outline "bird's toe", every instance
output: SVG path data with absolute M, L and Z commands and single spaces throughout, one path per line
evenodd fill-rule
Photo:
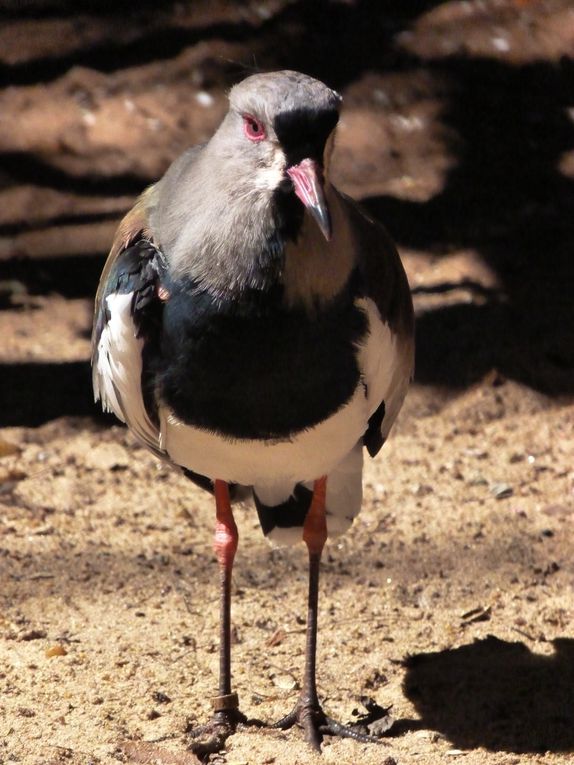
M 216 711 L 210 721 L 202 725 L 188 727 L 186 732 L 190 739 L 188 747 L 198 758 L 203 759 L 224 749 L 227 739 L 236 732 L 237 728 L 242 725 L 260 727 L 264 724 L 260 720 L 248 718 L 235 707 Z
M 320 751 L 321 744 L 325 735 L 350 738 L 362 743 L 381 743 L 381 737 L 392 727 L 392 719 L 389 714 L 389 710 L 381 707 L 371 700 L 363 701 L 367 710 L 366 714 L 360 715 L 356 722 L 348 724 L 343 724 L 326 715 L 319 703 L 300 698 L 293 710 L 270 727 L 285 730 L 297 725 L 303 728 L 305 739 L 315 750 Z
M 211 720 L 204 724 L 188 728 L 187 733 L 190 739 L 189 749 L 200 758 L 221 751 L 225 746 L 226 741 L 236 730 L 239 723 L 246 722 L 245 716 L 236 709 L 229 709 L 215 712 Z

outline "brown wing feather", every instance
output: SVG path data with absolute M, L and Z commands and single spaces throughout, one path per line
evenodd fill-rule
M 374 301 L 383 320 L 390 325 L 391 330 L 406 340 L 414 335 L 414 314 L 409 284 L 396 247 L 390 235 L 380 223 L 372 218 L 354 200 L 342 195 L 348 205 L 348 209 L 356 239 L 358 264 L 363 275 L 368 297 Z
M 110 252 L 106 260 L 100 279 L 94 306 L 94 330 L 92 334 L 92 359 L 97 348 L 98 336 L 98 317 L 102 308 L 102 302 L 107 289 L 110 274 L 118 256 L 140 234 L 150 239 L 152 238 L 149 229 L 149 210 L 154 199 L 154 192 L 155 186 L 152 185 L 145 190 L 136 201 L 133 208 L 124 216 L 117 229 Z
M 95 399 L 101 400 L 104 410 L 111 411 L 130 426 L 143 443 L 160 456 L 159 433 L 153 415 L 153 410 L 142 386 L 143 362 L 143 345 L 148 341 L 149 319 L 158 301 L 156 294 L 161 272 L 165 264 L 161 253 L 150 240 L 148 216 L 153 190 L 153 186 L 142 195 L 120 224 L 102 274 L 97 292 L 92 337 L 92 374 Z
M 382 322 L 388 326 L 394 338 L 393 358 L 388 360 L 393 369 L 388 391 L 372 416 L 364 440 L 370 454 L 374 456 L 382 446 L 400 410 L 413 374 L 414 364 L 414 314 L 409 284 L 397 250 L 390 236 L 382 225 L 372 219 L 351 199 L 345 197 L 355 239 L 358 266 L 361 273 L 365 296 L 375 303 Z

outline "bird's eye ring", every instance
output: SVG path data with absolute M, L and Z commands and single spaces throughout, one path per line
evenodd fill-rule
M 254 142 L 262 141 L 265 137 L 265 130 L 263 124 L 257 119 L 251 115 L 245 114 L 243 117 L 244 132 L 248 139 Z

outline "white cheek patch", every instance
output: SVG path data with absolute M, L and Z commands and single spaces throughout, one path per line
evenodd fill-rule
M 274 191 L 285 178 L 286 158 L 284 153 L 281 148 L 275 146 L 270 164 L 257 170 L 254 177 L 254 184 L 256 189 L 261 190 Z

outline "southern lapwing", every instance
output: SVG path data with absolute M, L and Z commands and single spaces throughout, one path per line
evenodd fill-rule
M 294 710 L 275 725 L 285 728 L 299 722 L 309 743 L 318 750 L 324 734 L 359 736 L 351 727 L 343 727 L 326 716 L 318 699 L 315 674 L 319 564 L 326 538 L 347 530 L 361 506 L 363 446 L 372 457 L 379 452 L 402 404 L 413 369 L 413 310 L 407 280 L 396 249 L 386 232 L 329 182 L 329 168 L 341 97 L 323 83 L 295 71 L 252 75 L 230 90 L 228 113 L 211 140 L 180 155 L 160 181 L 145 191 L 120 225 L 102 276 L 96 300 L 92 357 L 95 398 L 129 426 L 139 441 L 215 495 L 215 549 L 221 571 L 221 630 L 219 687 L 213 720 L 199 731 L 208 738 L 195 751 L 215 750 L 244 718 L 231 686 L 230 655 L 231 570 L 239 538 L 230 503 L 234 497 L 252 496 L 264 535 L 279 543 L 306 542 L 309 556 L 309 588 L 306 651 L 302 691 Z

